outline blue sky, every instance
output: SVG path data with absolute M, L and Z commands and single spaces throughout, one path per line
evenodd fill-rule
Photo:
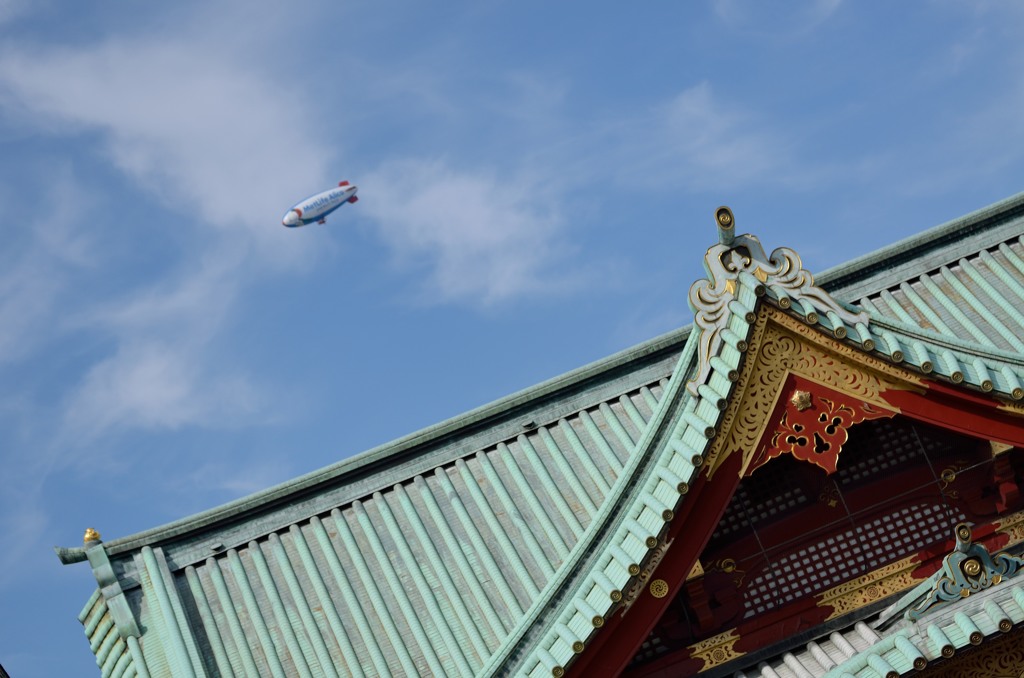
M 88 525 L 110 540 L 192 514 L 358 453 L 690 322 L 685 295 L 715 234 L 711 213 L 721 203 L 735 209 L 739 231 L 757 233 L 767 247 L 791 246 L 816 272 L 1014 194 L 1024 188 L 1024 49 L 1019 40 L 1024 13 L 1016 3 L 799 1 L 619 2 L 400 2 L 70 3 L 0 0 L 0 387 L 0 534 L 1 662 L 15 678 L 93 674 L 93 660 L 75 616 L 95 586 L 88 566 L 61 567 L 50 547 L 79 545 Z M 343 179 L 359 184 L 361 201 L 334 214 L 327 225 L 285 230 L 279 220 L 290 205 Z

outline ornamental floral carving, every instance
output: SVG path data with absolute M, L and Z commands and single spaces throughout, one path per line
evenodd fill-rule
M 962 522 L 954 530 L 956 545 L 954 551 L 945 557 L 941 568 L 932 577 L 933 586 L 926 594 L 914 601 L 904 615 L 911 621 L 919 620 L 931 607 L 948 603 L 971 595 L 998 584 L 1003 580 L 1015 576 L 1024 566 L 1024 559 L 1002 552 L 991 554 L 983 545 L 973 542 L 970 527 Z
M 788 453 L 800 460 L 817 465 L 829 474 L 836 472 L 839 455 L 848 438 L 849 427 L 862 421 L 893 416 L 894 412 L 876 409 L 867 403 L 829 398 L 804 391 L 807 395 L 807 404 L 801 410 L 803 399 L 790 399 L 765 452 L 758 462 L 751 466 L 751 470 L 784 453 Z
M 870 573 L 831 588 L 817 596 L 818 607 L 829 607 L 834 608 L 826 621 L 840 617 L 877 601 L 908 589 L 922 581 L 924 577 L 915 577 L 913 573 L 920 564 L 920 557 L 915 554 L 877 569 Z
M 749 350 L 751 360 L 740 373 L 732 399 L 721 420 L 720 429 L 724 434 L 715 438 L 708 452 L 705 467 L 709 479 L 732 453 L 744 454 L 741 474 L 746 473 L 760 451 L 759 445 L 770 426 L 777 424 L 772 418 L 780 399 L 789 399 L 793 394 L 785 389 L 787 377 L 794 375 L 836 392 L 832 400 L 842 397 L 845 403 L 856 403 L 866 413 L 877 410 L 879 416 L 890 416 L 899 410 L 884 398 L 885 391 L 920 388 L 920 377 L 848 346 L 775 309 L 768 308 L 758 319 L 751 333 Z M 797 404 L 790 403 L 795 413 Z
M 704 664 L 699 672 L 703 672 L 744 655 L 745 653 L 736 651 L 734 647 L 736 643 L 740 638 L 735 629 L 732 629 L 701 641 L 689 647 L 691 657 L 703 660 Z
M 754 310 L 751 299 L 770 287 L 782 308 L 789 308 L 795 298 L 806 310 L 808 306 L 821 313 L 833 313 L 848 325 L 866 324 L 868 320 L 867 312 L 854 313 L 841 306 L 826 292 L 814 284 L 812 274 L 804 269 L 799 255 L 789 248 L 779 247 L 767 257 L 759 240 L 750 234 L 738 237 L 727 245 L 719 244 L 710 248 L 705 255 L 705 267 L 709 278 L 696 281 L 689 290 L 689 303 L 695 314 L 695 323 L 701 332 L 698 347 L 699 371 L 687 386 L 690 392 L 696 396 L 698 386 L 707 380 L 711 371 L 710 359 L 719 354 L 722 347 L 722 331 L 728 325 L 731 314 L 745 308 L 750 315 Z M 741 299 L 740 289 L 744 284 L 749 288 L 746 300 Z

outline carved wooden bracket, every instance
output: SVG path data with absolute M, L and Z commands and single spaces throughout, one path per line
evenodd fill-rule
M 780 404 L 782 410 L 774 429 L 764 440 L 762 449 L 749 470 L 753 470 L 786 452 L 801 460 L 817 465 L 830 474 L 836 472 L 840 451 L 848 439 L 848 429 L 853 425 L 864 421 L 894 416 L 895 412 L 878 408 L 869 403 L 798 377 L 791 377 L 787 386 L 786 396 Z

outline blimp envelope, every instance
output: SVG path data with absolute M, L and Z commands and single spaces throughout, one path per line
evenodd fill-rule
M 322 192 L 304 199 L 295 205 L 284 215 L 282 222 L 284 226 L 292 228 L 306 225 L 314 222 L 324 224 L 327 216 L 346 203 L 354 203 L 358 201 L 357 193 L 358 187 L 346 180 L 339 183 L 338 187 Z

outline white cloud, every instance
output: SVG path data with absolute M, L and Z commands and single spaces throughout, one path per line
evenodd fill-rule
M 115 354 L 92 368 L 70 402 L 66 417 L 72 429 L 82 435 L 94 435 L 115 427 L 175 429 L 187 425 L 223 426 L 261 411 L 264 407 L 258 389 L 244 376 L 222 372 L 204 361 L 201 351 L 156 341 L 123 343 Z
M 183 247 L 169 255 L 163 270 L 131 278 L 113 298 L 89 299 L 72 311 L 62 309 L 71 329 L 96 332 L 114 339 L 113 349 L 70 388 L 66 421 L 72 431 L 98 435 L 112 428 L 175 428 L 188 425 L 216 426 L 258 416 L 263 399 L 256 381 L 221 365 L 211 344 L 223 330 L 239 295 L 247 285 L 271 271 L 294 271 L 311 263 L 314 242 L 279 226 L 284 208 L 325 180 L 328 157 L 303 106 L 296 106 L 296 92 L 260 64 L 261 56 L 252 45 L 209 26 L 224 26 L 223 17 L 198 16 L 193 23 L 178 24 L 173 34 L 132 35 L 78 48 L 8 46 L 0 55 L 0 104 L 26 128 L 45 135 L 98 139 L 105 158 L 181 217 L 174 236 Z M 14 351 L 35 328 L 53 321 L 62 288 L 72 283 L 39 266 L 39 254 L 0 276 L 0 320 L 16 320 L 0 324 L 0 358 L 25 355 Z M 48 260 L 84 266 L 92 262 L 75 225 L 40 232 L 35 250 L 46 253 Z M 97 221 L 95 228 L 143 239 L 146 225 L 122 223 L 116 217 L 116 201 L 125 198 L 106 196 L 115 216 Z M 47 196 L 47 204 L 76 205 L 58 188 Z M 274 31 L 273 17 L 264 16 L 264 25 L 246 30 Z
M 767 124 L 748 113 L 740 106 L 720 101 L 714 94 L 709 83 L 704 82 L 683 91 L 645 117 L 633 119 L 607 133 L 608 143 L 594 145 L 600 148 L 606 146 L 611 157 L 603 161 L 604 166 L 617 167 L 620 179 L 631 184 L 660 189 L 672 187 L 683 191 L 733 189 L 758 183 L 773 185 L 798 183 L 805 180 L 793 161 L 792 153 Z
M 94 261 L 93 244 L 81 227 L 83 216 L 92 210 L 92 201 L 67 168 L 58 168 L 49 179 L 48 208 L 43 216 L 34 216 L 18 222 L 20 231 L 5 238 L 6 251 L 0 254 L 0 365 L 18 360 L 32 353 L 53 336 L 56 310 L 75 273 L 91 268 Z M 5 194 L 4 201 L 14 206 L 22 201 Z M 8 215 L 17 210 L 7 210 Z
M 518 297 L 565 292 L 580 284 L 582 279 L 559 270 L 557 266 L 572 248 L 566 243 L 563 220 L 541 184 L 528 181 L 498 178 L 489 173 L 454 170 L 441 161 L 409 161 L 389 164 L 360 180 L 366 194 L 374 198 L 363 203 L 366 214 L 379 225 L 380 234 L 394 250 L 400 264 L 427 270 L 427 288 L 420 294 L 424 301 L 469 303 L 484 306 Z
M 116 166 L 160 197 L 187 222 L 192 219 L 229 232 L 248 246 L 256 245 L 266 264 L 302 261 L 305 241 L 287 237 L 278 223 L 282 208 L 324 180 L 327 157 L 311 133 L 312 123 L 295 103 L 298 94 L 279 82 L 261 76 L 259 70 L 214 45 L 204 44 L 201 36 L 173 40 L 145 38 L 119 39 L 79 50 L 33 49 L 8 50 L 0 59 L 0 81 L 21 108 L 68 133 L 100 131 L 106 151 Z

